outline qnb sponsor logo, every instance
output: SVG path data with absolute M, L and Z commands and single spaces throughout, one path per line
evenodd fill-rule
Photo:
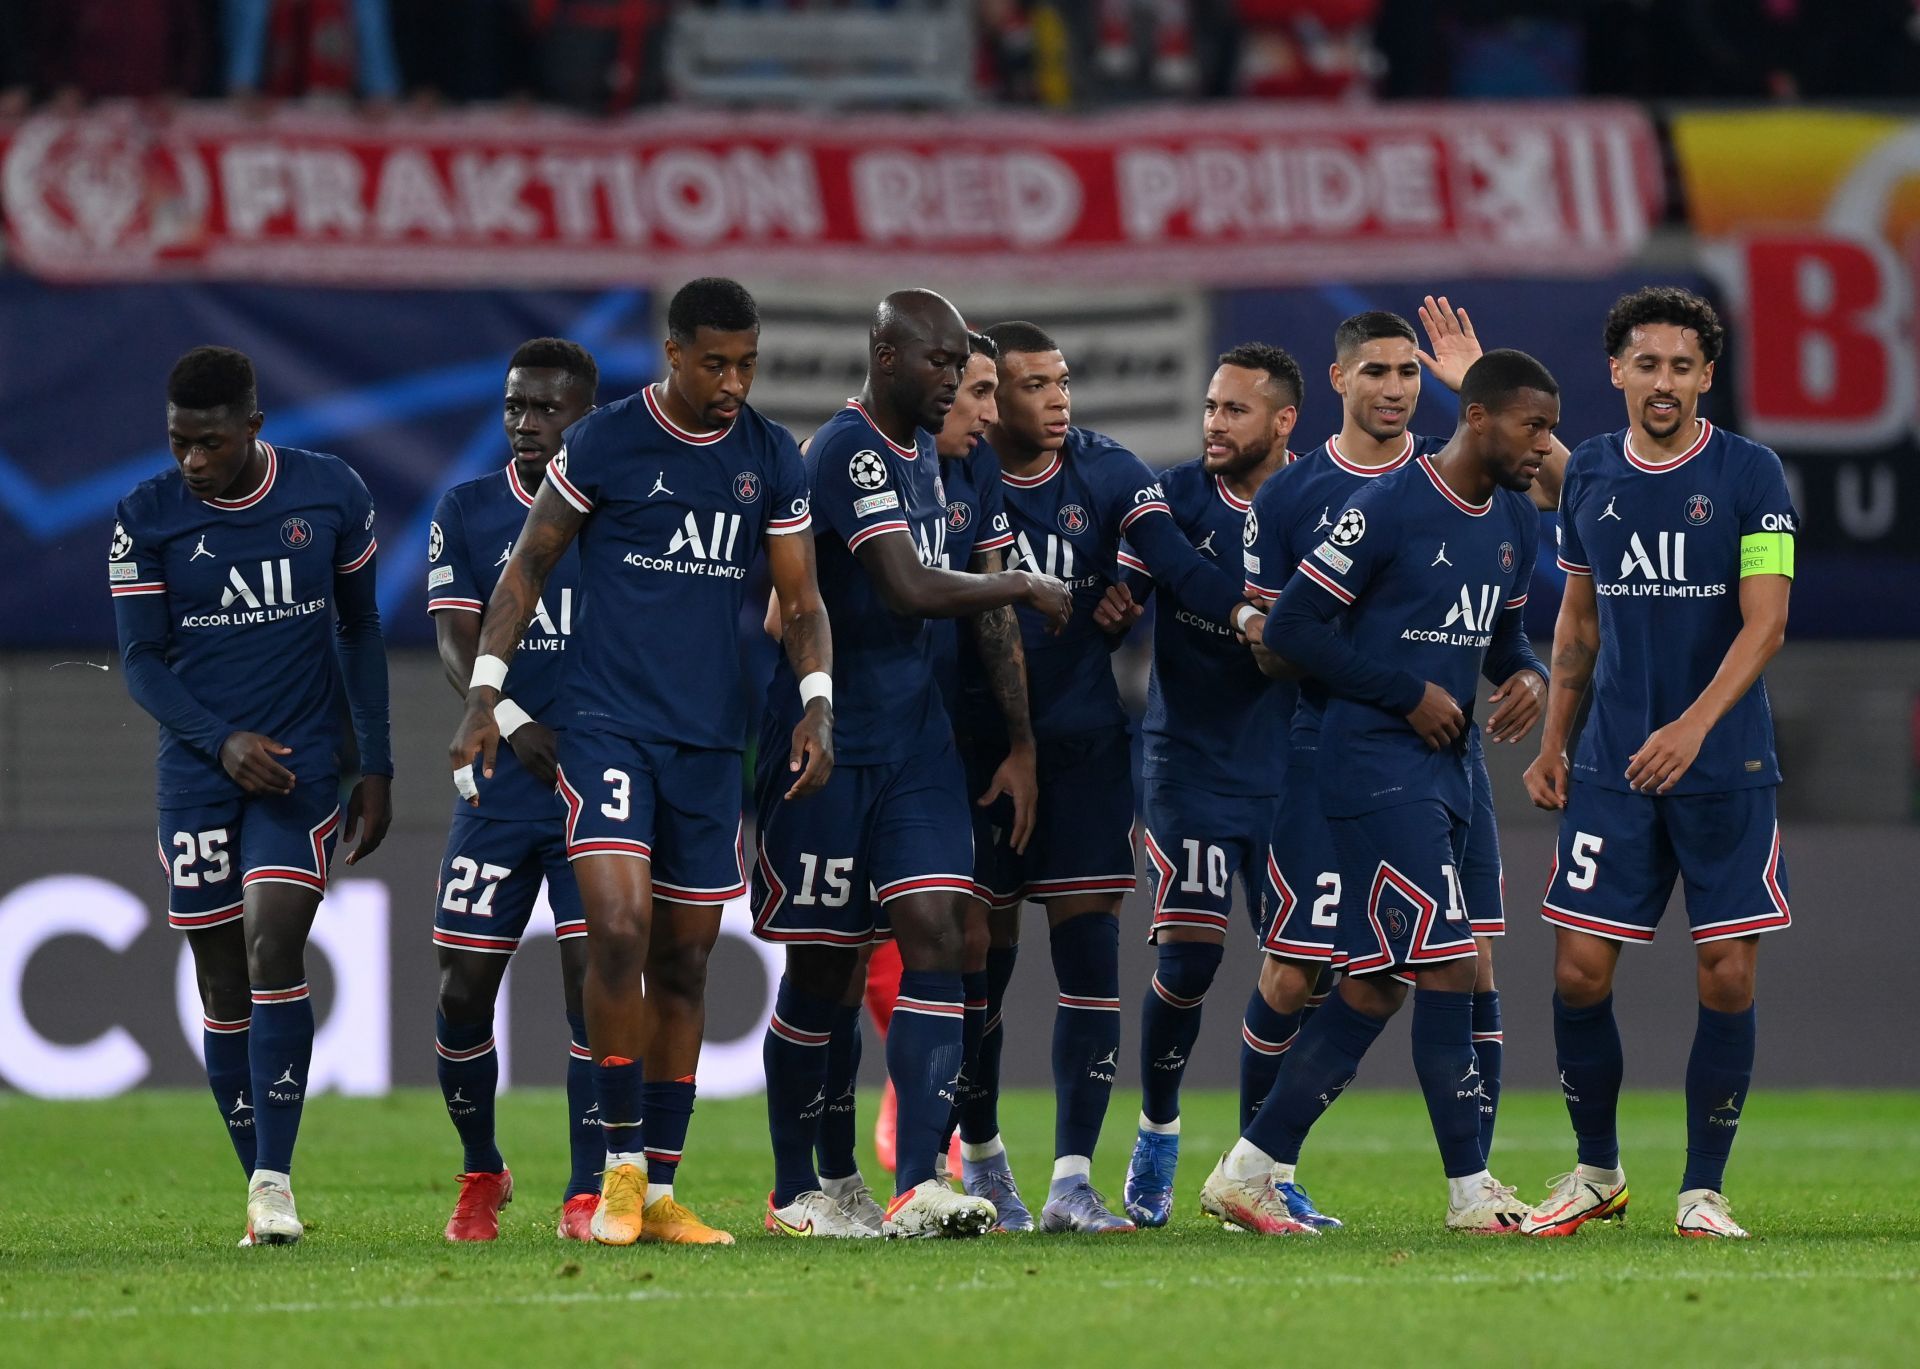
M 1631 534 L 1628 545 L 1621 555 L 1618 578 L 1610 583 L 1596 584 L 1596 593 L 1605 596 L 1632 597 L 1714 597 L 1726 595 L 1728 587 L 1724 581 L 1703 583 L 1689 582 L 1687 560 L 1687 532 L 1660 531 L 1649 543 L 1637 532 Z
M 1457 600 L 1449 608 L 1441 626 L 1436 629 L 1405 628 L 1400 635 L 1403 641 L 1483 649 L 1490 644 L 1492 630 L 1503 607 L 1503 593 L 1500 585 L 1484 584 L 1477 587 L 1462 584 Z
M 642 552 L 630 552 L 623 559 L 625 563 L 636 568 L 686 575 L 700 575 L 738 580 L 745 578 L 746 566 L 734 564 L 735 550 L 739 546 L 743 519 L 741 514 L 717 511 L 704 526 L 700 515 L 688 510 L 681 528 L 675 531 L 664 553 L 658 556 Z
M 524 651 L 565 651 L 571 634 L 574 592 L 572 588 L 562 588 L 557 597 L 558 615 L 551 613 L 544 595 L 538 600 L 519 648 Z

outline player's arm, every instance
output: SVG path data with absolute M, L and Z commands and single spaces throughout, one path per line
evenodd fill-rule
M 1250 628 L 1257 630 L 1259 611 L 1244 601 L 1239 585 L 1193 547 L 1163 504 L 1137 506 L 1123 526 L 1132 549 L 1151 577 L 1182 605 L 1245 636 Z
M 1457 394 L 1471 365 L 1484 353 L 1465 308 L 1452 306 L 1447 298 L 1427 295 L 1418 311 L 1431 351 L 1417 351 L 1417 356 L 1435 378 Z M 1568 449 L 1555 437 L 1551 454 L 1545 460 L 1530 492 L 1534 504 L 1544 512 L 1558 509 L 1565 468 L 1569 455 Z
M 1120 573 L 1119 580 L 1108 586 L 1093 614 L 1093 624 L 1117 640 L 1123 637 L 1144 616 L 1145 606 L 1153 592 L 1155 582 L 1145 563 L 1123 542 L 1116 555 Z
M 774 585 L 769 614 L 779 613 L 779 631 L 775 634 L 781 642 L 799 685 L 804 712 L 792 735 L 789 768 L 798 777 L 783 797 L 790 799 L 807 797 L 825 785 L 833 767 L 831 671 L 832 649 L 830 625 L 817 582 L 814 546 L 811 532 L 804 525 L 797 531 L 767 537 L 768 566 Z
M 1533 729 L 1541 714 L 1547 687 L 1547 670 L 1535 654 L 1525 628 L 1524 611 L 1529 595 L 1538 537 L 1537 519 L 1529 518 L 1526 549 L 1521 555 L 1513 596 L 1506 600 L 1482 662 L 1482 674 L 1497 687 L 1490 698 L 1495 708 L 1485 727 L 1486 736 L 1493 741 L 1517 742 Z
M 1009 839 L 1014 852 L 1025 852 L 1036 820 L 1037 796 L 1037 753 L 1031 725 L 1027 671 L 1019 623 L 1012 606 L 1006 606 L 976 616 L 971 623 L 978 654 L 992 695 L 1006 725 L 1010 750 L 975 803 L 986 808 L 1004 794 L 1013 804 L 1013 822 Z M 971 561 L 972 572 L 984 575 L 1003 573 L 1003 552 L 996 550 L 976 554 Z
M 903 616 L 930 618 L 966 618 L 1004 606 L 1025 604 L 1043 615 L 1051 632 L 1063 630 L 1072 613 L 1072 598 L 1065 584 L 1054 577 L 1025 570 L 1005 570 L 986 576 L 922 565 L 904 524 L 858 539 L 854 552 L 890 611 Z
M 495 707 L 502 695 L 507 666 L 532 617 L 547 577 L 578 533 L 592 504 L 582 496 L 578 503 L 558 489 L 564 476 L 550 464 L 548 479 L 542 483 L 509 559 L 490 597 L 480 624 L 476 662 L 466 695 L 467 708 L 450 749 L 450 764 L 463 794 L 477 807 L 479 791 L 470 782 L 461 786 L 462 769 L 479 761 L 482 775 L 491 779 L 501 733 L 495 719 Z
M 1561 565 L 1569 570 L 1556 620 L 1540 754 L 1525 772 L 1524 781 L 1530 799 L 1540 808 L 1554 810 L 1566 807 L 1569 779 L 1567 747 L 1582 698 L 1592 678 L 1600 647 L 1597 596 L 1591 572 L 1572 568 L 1563 555 Z
M 377 598 L 377 545 L 371 535 L 371 503 L 368 499 L 364 524 L 365 546 L 350 545 L 342 550 L 344 560 L 335 566 L 335 653 L 339 662 L 360 755 L 361 777 L 350 794 L 346 812 L 346 864 L 353 865 L 373 853 L 384 840 L 392 819 L 391 786 L 393 771 L 386 648 Z M 349 503 L 349 514 L 354 515 L 356 505 Z

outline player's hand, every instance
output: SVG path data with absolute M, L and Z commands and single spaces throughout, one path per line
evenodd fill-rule
M 1516 743 L 1532 730 L 1541 717 L 1547 684 L 1536 671 L 1522 670 L 1507 679 L 1489 698 L 1496 707 L 1486 726 L 1486 736 L 1494 742 Z
M 1021 600 L 1045 617 L 1049 632 L 1056 635 L 1063 631 L 1071 618 L 1073 610 L 1072 594 L 1065 582 L 1052 576 L 1036 572 L 1019 572 L 1025 578 L 1025 592 Z
M 543 789 L 552 790 L 557 783 L 557 739 L 553 731 L 536 721 L 529 721 L 518 727 L 506 741 L 522 767 L 535 777 Z
M 833 721 L 831 706 L 823 697 L 810 700 L 792 735 L 789 771 L 799 776 L 783 797 L 787 800 L 807 797 L 819 791 L 830 777 L 834 764 L 832 731 Z
M 994 774 L 987 790 L 976 801 L 977 807 L 988 808 L 1003 794 L 1011 799 L 1014 813 L 1010 836 L 1011 849 L 1016 853 L 1025 853 L 1036 822 L 1037 796 L 1037 765 L 1035 749 L 1031 741 L 1014 745 Z
M 1236 626 L 1234 630 L 1241 640 L 1249 645 L 1263 641 L 1267 615 L 1264 611 L 1256 611 L 1256 613 L 1246 619 L 1244 629 Z M 1249 605 L 1257 610 L 1259 605 Z M 1238 612 L 1237 605 L 1234 612 Z
M 1262 635 L 1250 634 L 1247 643 L 1257 667 L 1269 678 L 1281 680 L 1298 680 L 1303 674 L 1290 662 L 1266 646 Z
M 479 791 L 474 780 L 476 761 L 481 776 L 489 779 L 493 776 L 495 762 L 501 738 L 489 703 L 470 692 L 468 706 L 449 749 L 450 766 L 456 787 L 471 806 L 479 807 Z
M 1412 727 L 1433 750 L 1442 750 L 1454 744 L 1464 732 L 1467 722 L 1458 704 L 1447 690 L 1429 680 L 1420 704 L 1405 717 Z
M 391 792 L 391 777 L 383 775 L 364 775 L 353 788 L 347 805 L 345 837 L 348 845 L 344 863 L 350 867 L 374 852 L 383 842 L 392 821 Z
M 1457 393 L 1462 385 L 1466 372 L 1482 355 L 1482 348 L 1465 309 L 1454 309 L 1446 297 L 1427 295 L 1418 312 L 1432 352 L 1416 350 L 1419 358 L 1438 381 Z
M 1539 756 L 1530 764 L 1524 773 L 1523 781 L 1529 798 L 1537 807 L 1552 811 L 1563 810 L 1567 802 L 1569 782 L 1569 767 L 1567 755 L 1563 749 L 1543 750 Z
M 1108 586 L 1101 600 L 1094 608 L 1093 623 L 1108 634 L 1124 634 L 1144 616 L 1144 606 L 1135 602 L 1128 585 L 1117 583 Z
M 1707 729 L 1692 723 L 1684 716 L 1656 730 L 1630 758 L 1625 775 L 1633 789 L 1642 793 L 1665 794 L 1684 776 L 1696 758 L 1705 738 Z
M 262 796 L 286 796 L 295 788 L 295 775 L 274 757 L 292 755 L 292 750 L 261 734 L 237 730 L 226 738 L 220 749 L 219 760 L 226 773 L 248 794 Z

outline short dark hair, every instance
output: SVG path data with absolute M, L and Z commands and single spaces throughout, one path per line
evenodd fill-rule
M 1707 362 L 1717 361 L 1724 347 L 1725 329 L 1712 305 L 1703 297 L 1682 288 L 1666 286 L 1648 286 L 1621 296 L 1608 313 L 1604 332 L 1604 343 L 1608 357 L 1617 357 L 1634 329 L 1649 324 L 1669 324 L 1694 331 L 1698 336 L 1703 356 Z
M 587 398 L 591 400 L 597 392 L 598 376 L 597 364 L 587 349 L 573 341 L 555 337 L 540 337 L 523 342 L 516 350 L 509 363 L 509 370 L 526 368 L 557 369 L 568 375 L 576 385 L 584 389 Z
M 968 330 L 969 355 L 982 355 L 994 360 L 998 358 L 1000 349 L 994 339 L 981 332 Z
M 194 348 L 178 359 L 168 376 L 167 401 L 177 408 L 191 410 L 233 408 L 250 416 L 257 408 L 257 390 L 255 372 L 250 358 L 239 350 L 209 345 Z
M 1060 350 L 1055 340 L 1035 323 L 1023 320 L 1009 320 L 990 325 L 982 331 L 996 346 L 1001 357 L 1014 353 L 1042 353 Z
M 1491 412 L 1505 407 L 1520 390 L 1536 390 L 1551 396 L 1559 396 L 1559 386 L 1547 368 L 1532 355 L 1513 349 L 1495 349 L 1487 352 L 1470 366 L 1462 382 L 1458 403 L 1462 411 L 1475 402 Z
M 670 337 L 683 344 L 691 343 L 699 327 L 705 326 L 721 332 L 758 331 L 761 319 L 754 298 L 738 281 L 722 277 L 703 277 L 687 282 L 673 295 L 668 308 L 667 322 Z
M 1418 339 L 1411 323 L 1405 318 L 1391 311 L 1373 310 L 1354 315 L 1342 321 L 1335 330 L 1334 343 L 1336 358 L 1345 357 L 1367 341 L 1388 338 L 1402 338 L 1418 346 Z
M 1235 346 L 1220 354 L 1217 365 L 1265 371 L 1274 387 L 1282 392 L 1284 405 L 1299 405 L 1304 395 L 1304 381 L 1298 362 L 1283 348 L 1262 342 L 1250 341 Z

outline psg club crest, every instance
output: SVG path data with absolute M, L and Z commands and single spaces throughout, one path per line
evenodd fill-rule
M 1329 534 L 1328 540 L 1338 547 L 1346 547 L 1354 545 L 1364 537 L 1366 529 L 1366 521 L 1363 513 L 1359 509 L 1349 508 L 1342 513 Z
M 946 506 L 946 521 L 950 532 L 957 533 L 965 530 L 970 524 L 972 515 L 970 506 L 963 502 L 956 501 Z
M 1090 518 L 1086 510 L 1078 504 L 1068 504 L 1058 510 L 1057 523 L 1063 533 L 1075 535 L 1085 532 L 1090 527 Z
M 882 488 L 887 482 L 887 473 L 884 460 L 877 451 L 864 449 L 855 454 L 849 463 L 849 477 L 856 488 L 870 491 Z
M 286 547 L 296 550 L 302 549 L 312 541 L 313 533 L 309 523 L 303 518 L 296 516 L 285 519 L 280 530 L 280 537 Z
M 737 499 L 744 504 L 753 504 L 761 495 L 761 479 L 752 472 L 740 472 L 733 481 L 733 489 Z
M 429 562 L 438 562 L 444 552 L 444 534 L 439 524 L 435 521 L 430 523 L 428 547 Z
M 1515 554 L 1513 546 L 1510 542 L 1503 542 L 1498 549 L 1498 561 L 1502 572 L 1512 572 L 1515 562 Z
M 120 522 L 116 521 L 110 546 L 109 560 L 122 560 L 129 554 L 133 546 L 132 539 Z
M 1405 936 L 1409 926 L 1406 914 L 1396 907 L 1388 907 L 1381 912 L 1381 922 L 1386 934 L 1390 940 L 1397 940 Z
M 1706 495 L 1696 493 L 1687 499 L 1685 507 L 1685 516 L 1688 522 L 1696 526 L 1705 524 L 1711 519 L 1713 510 L 1712 502 Z

